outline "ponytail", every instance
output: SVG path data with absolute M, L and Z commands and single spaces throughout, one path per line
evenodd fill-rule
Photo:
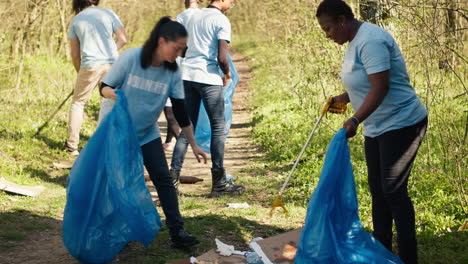
M 147 68 L 151 65 L 155 52 L 158 47 L 158 42 L 160 38 L 164 38 L 167 41 L 175 41 L 180 38 L 188 36 L 187 32 L 183 25 L 177 22 L 172 20 L 170 16 L 163 16 L 157 23 L 153 29 L 148 39 L 145 43 L 142 49 L 141 58 L 141 65 L 143 69 Z M 165 61 L 163 65 L 173 71 L 177 70 L 177 65 L 174 61 L 173 63 Z

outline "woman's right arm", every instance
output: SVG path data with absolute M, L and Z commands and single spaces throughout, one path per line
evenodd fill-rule
M 101 95 L 105 98 L 116 100 L 117 96 L 115 92 L 115 88 L 112 87 L 104 83 L 102 83 L 100 87 L 100 91 Z
M 80 54 L 80 43 L 78 38 L 70 38 L 70 49 L 72 61 L 76 72 L 79 72 L 80 68 L 81 59 Z
M 117 50 L 120 50 L 123 46 L 127 44 L 128 40 L 127 39 L 126 31 L 125 31 L 124 27 L 121 27 L 117 29 L 116 28 L 115 35 L 117 39 L 116 46 L 117 46 Z

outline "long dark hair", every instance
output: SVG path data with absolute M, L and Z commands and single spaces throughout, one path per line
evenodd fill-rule
M 94 5 L 96 6 L 99 4 L 100 0 L 73 0 L 72 7 L 72 8 L 76 15 L 77 14 L 87 7 L 90 6 Z
M 316 17 L 320 17 L 322 15 L 326 15 L 333 18 L 337 21 L 339 16 L 344 16 L 348 21 L 354 19 L 354 15 L 350 7 L 347 3 L 342 0 L 323 0 L 319 5 L 316 12 Z
M 153 29 L 148 39 L 145 43 L 142 49 L 141 58 L 141 65 L 143 69 L 147 68 L 151 65 L 153 58 L 155 52 L 158 47 L 158 42 L 160 38 L 164 38 L 167 41 L 175 41 L 182 37 L 187 37 L 188 33 L 183 25 L 177 22 L 172 20 L 170 16 L 163 16 L 157 23 Z M 173 71 L 177 71 L 177 63 L 173 62 L 173 63 L 165 61 L 163 66 Z

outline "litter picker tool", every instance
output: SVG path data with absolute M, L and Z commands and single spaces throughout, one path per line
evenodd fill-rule
M 283 203 L 282 198 L 285 189 L 301 158 L 312 138 L 315 132 L 323 117 L 327 112 L 340 113 L 344 113 L 346 110 L 346 104 L 341 102 L 333 102 L 333 97 L 329 97 L 322 108 L 320 115 L 311 132 L 301 151 L 296 160 L 288 176 L 282 186 L 279 193 L 275 198 L 270 211 L 270 218 L 273 212 L 276 207 L 280 207 L 284 210 L 286 214 L 289 214 Z
M 66 102 L 73 94 L 74 91 L 72 91 L 64 100 L 58 107 L 55 111 L 44 123 L 44 124 L 40 126 L 34 136 L 36 136 L 41 132 L 43 128 L 45 128 L 48 124 L 53 118 L 57 113 L 63 106 Z

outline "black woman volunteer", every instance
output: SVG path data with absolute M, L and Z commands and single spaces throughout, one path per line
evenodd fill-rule
M 351 9 L 343 0 L 324 0 L 318 7 L 316 14 L 320 26 L 328 38 L 340 45 L 348 43 L 342 67 L 342 79 L 346 92 L 333 98 L 334 102 L 351 102 L 355 114 L 343 124 L 348 137 L 354 137 L 358 127 L 363 122 L 365 141 L 365 152 L 368 171 L 368 181 L 372 197 L 373 234 L 387 249 L 392 250 L 392 225 L 394 220 L 396 226 L 399 257 L 407 264 L 417 263 L 417 244 L 415 228 L 415 212 L 407 188 L 408 181 L 414 160 L 427 128 L 427 111 L 410 84 L 405 62 L 397 44 L 390 34 L 378 26 L 355 19 Z

